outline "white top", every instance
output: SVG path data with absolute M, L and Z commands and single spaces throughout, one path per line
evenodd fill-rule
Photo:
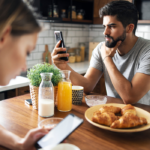
M 18 88 L 28 86 L 29 84 L 29 79 L 25 77 L 19 76 L 17 76 L 16 79 L 12 79 L 8 85 L 4 86 L 0 86 L 0 92 L 6 91 L 9 90 Z M 87 61 L 83 62 L 75 63 L 68 63 L 71 68 L 75 71 L 80 74 L 86 73 L 87 70 L 89 66 L 89 62 Z
M 29 84 L 29 79 L 25 77 L 19 76 L 15 77 L 17 78 L 11 80 L 9 84 L 5 86 L 0 86 L 0 92 L 9 90 L 18 88 L 28 86 Z

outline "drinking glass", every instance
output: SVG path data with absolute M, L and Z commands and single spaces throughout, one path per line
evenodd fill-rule
M 70 80 L 70 75 L 71 71 L 67 70 L 62 70 L 64 71 L 60 71 L 62 75 L 62 79 L 58 84 L 58 97 L 57 101 L 58 99 L 57 106 L 58 110 L 64 112 L 70 111 L 72 108 L 72 84 Z

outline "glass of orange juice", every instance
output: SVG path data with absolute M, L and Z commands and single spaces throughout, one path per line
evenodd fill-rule
M 70 75 L 71 71 L 67 70 L 62 70 L 64 71 L 60 71 L 62 75 L 62 79 L 63 77 L 62 81 L 59 82 L 58 85 L 57 105 L 57 109 L 60 111 L 65 112 L 70 111 L 72 108 L 72 84 L 70 80 Z

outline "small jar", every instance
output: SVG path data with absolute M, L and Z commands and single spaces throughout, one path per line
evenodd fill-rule
M 85 13 L 83 9 L 79 9 L 81 10 L 77 10 L 77 19 L 81 20 L 84 19 L 84 15 Z
M 61 16 L 61 18 L 66 18 L 66 9 L 62 9 Z
M 48 7 L 48 17 L 52 17 L 52 6 L 50 4 Z
M 75 63 L 76 57 L 75 58 L 75 54 L 76 53 L 73 52 L 69 53 L 69 63 Z
M 56 5 L 54 5 L 53 8 L 53 17 L 58 18 L 59 16 L 58 10 L 58 6 Z
M 80 49 L 76 49 L 76 62 L 81 62 L 81 60 Z

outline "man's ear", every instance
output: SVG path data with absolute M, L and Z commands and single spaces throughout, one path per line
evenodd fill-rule
M 126 33 L 129 33 L 133 32 L 135 26 L 133 25 L 135 24 L 129 24 L 126 28 Z
M 0 38 L 0 48 L 2 48 L 5 43 L 10 35 L 11 33 L 11 27 L 9 26 L 7 27 L 6 27 L 2 34 Z

